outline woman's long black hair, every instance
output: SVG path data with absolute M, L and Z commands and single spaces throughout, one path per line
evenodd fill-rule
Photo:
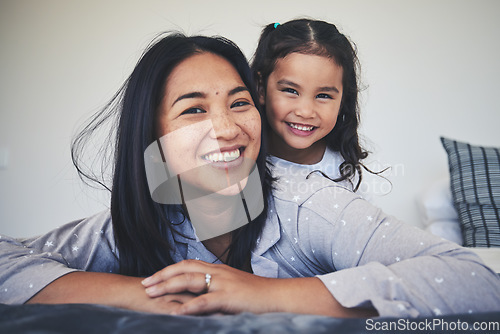
M 145 171 L 144 152 L 148 145 L 157 139 L 156 128 L 157 113 L 163 96 L 166 80 L 171 72 L 180 62 L 197 53 L 209 52 L 221 56 L 230 62 L 236 69 L 257 105 L 257 97 L 251 71 L 244 55 L 236 45 L 223 37 L 188 36 L 178 33 L 173 33 L 157 37 L 144 52 L 127 81 L 107 105 L 93 117 L 86 127 L 76 136 L 72 144 L 72 160 L 80 176 L 85 181 L 96 182 L 108 188 L 102 176 L 86 167 L 81 156 L 90 142 L 90 138 L 96 130 L 103 128 L 105 123 L 117 119 L 113 130 L 115 134 L 110 143 L 114 152 L 113 177 L 111 192 L 111 213 L 115 239 L 119 254 L 120 270 L 122 274 L 138 276 L 149 275 L 173 263 L 170 253 L 174 246 L 168 243 L 168 231 L 175 234 L 169 212 L 182 210 L 180 206 L 173 208 L 154 202 L 151 197 Z M 228 250 L 228 264 L 237 268 L 242 268 L 247 264 L 252 250 L 265 222 L 272 180 L 265 163 L 265 132 L 263 127 L 262 147 L 257 161 L 264 197 L 264 209 L 261 215 L 250 223 L 233 232 L 232 242 Z
M 351 180 L 358 172 L 358 181 L 353 190 L 358 190 L 362 178 L 361 167 L 368 170 L 360 161 L 368 156 L 368 152 L 361 147 L 358 135 L 359 117 L 358 94 L 359 90 L 358 79 L 359 63 L 355 47 L 346 36 L 339 32 L 335 25 L 320 20 L 302 19 L 297 19 L 281 24 L 269 24 L 262 31 L 258 45 L 252 61 L 251 67 L 260 89 L 266 91 L 268 78 L 274 69 L 277 61 L 291 53 L 313 54 L 330 58 L 343 68 L 343 93 L 341 105 L 336 125 L 326 137 L 327 146 L 331 149 L 340 153 L 345 160 L 339 167 L 340 177 L 334 181 Z M 265 118 L 265 106 L 261 106 L 262 118 Z

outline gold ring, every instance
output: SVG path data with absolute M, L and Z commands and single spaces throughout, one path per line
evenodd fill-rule
M 206 285 L 205 292 L 206 294 L 209 290 L 209 289 L 211 282 L 211 278 L 212 278 L 210 274 L 206 273 L 205 276 L 205 281 Z

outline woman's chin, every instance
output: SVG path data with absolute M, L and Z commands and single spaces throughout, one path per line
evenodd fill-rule
M 240 194 L 245 187 L 248 181 L 248 176 L 237 183 L 233 184 L 230 186 L 226 188 L 220 190 L 216 192 L 218 194 L 224 196 L 234 196 Z

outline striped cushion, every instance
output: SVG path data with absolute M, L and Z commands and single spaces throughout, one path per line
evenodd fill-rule
M 471 247 L 485 247 L 500 246 L 500 148 L 476 146 L 442 137 L 441 141 L 448 155 L 452 196 L 454 203 L 459 215 L 464 242 L 464 246 Z

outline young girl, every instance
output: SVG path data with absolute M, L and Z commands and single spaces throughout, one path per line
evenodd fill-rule
M 271 162 L 278 168 L 286 168 L 290 163 L 303 165 L 308 171 L 319 170 L 332 179 L 339 182 L 343 181 L 350 182 L 354 191 L 358 190 L 362 180 L 361 169 L 363 165 L 360 161 L 369 155 L 360 145 L 357 131 L 359 122 L 358 103 L 358 87 L 357 76 L 358 60 L 352 44 L 334 25 L 326 22 L 306 19 L 298 19 L 282 24 L 269 24 L 262 32 L 252 63 L 252 69 L 257 80 L 260 102 L 264 109 L 270 131 L 269 151 L 272 155 Z
M 382 212 L 352 192 L 320 175 L 301 176 L 299 164 L 284 172 L 274 171 L 279 180 L 275 188 L 265 165 L 264 138 L 249 68 L 241 51 L 226 39 L 169 35 L 159 40 L 144 54 L 115 102 L 109 105 L 118 117 L 111 210 L 74 222 L 39 237 L 21 240 L 0 236 L 0 303 L 94 303 L 150 312 L 178 314 L 293 312 L 345 317 L 392 316 L 407 317 L 500 310 L 499 278 L 470 251 L 400 222 Z M 247 224 L 236 228 L 220 229 L 218 222 L 232 221 L 237 208 L 231 204 L 239 204 Z M 86 129 L 83 139 L 111 115 L 107 109 Z M 255 193 L 246 191 L 255 182 L 261 188 Z M 162 161 L 158 169 L 147 164 Z M 264 199 L 261 206 L 253 197 Z M 300 195 L 294 189 L 304 189 Z M 256 169 L 259 177 L 252 178 Z

